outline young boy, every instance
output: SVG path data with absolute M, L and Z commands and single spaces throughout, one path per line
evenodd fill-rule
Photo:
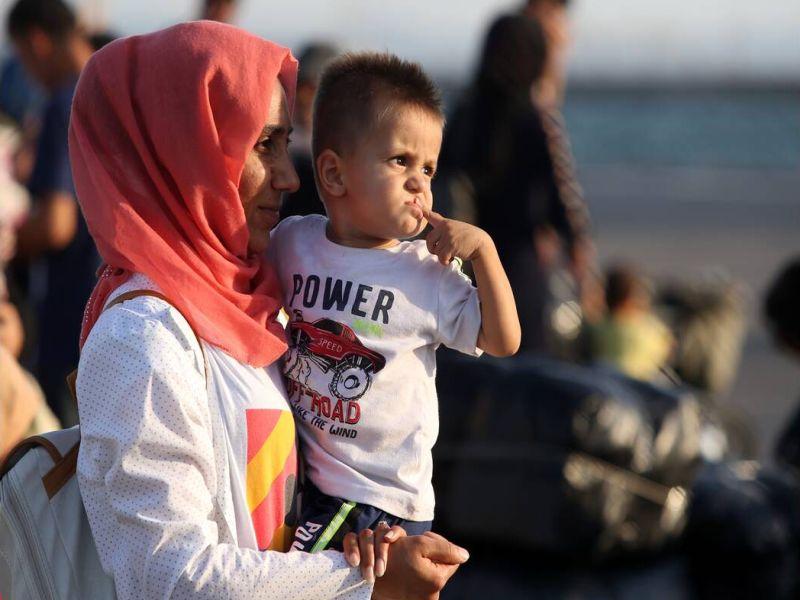
M 431 450 L 439 430 L 435 381 L 435 350 L 441 343 L 468 354 L 512 355 L 519 346 L 520 328 L 512 292 L 491 237 L 472 225 L 447 219 L 432 211 L 431 180 L 435 173 L 444 123 L 439 92 L 419 66 L 385 54 L 358 54 L 341 57 L 328 67 L 321 80 L 314 108 L 313 149 L 317 186 L 328 215 L 286 218 L 270 235 L 270 253 L 284 289 L 290 347 L 284 367 L 290 399 L 297 418 L 307 470 L 300 523 L 293 548 L 309 551 L 340 547 L 344 534 L 385 523 L 401 525 L 411 535 L 430 530 L 434 512 Z M 471 260 L 478 289 L 460 271 L 461 260 Z M 432 229 L 424 240 L 406 241 L 421 233 L 429 223 Z

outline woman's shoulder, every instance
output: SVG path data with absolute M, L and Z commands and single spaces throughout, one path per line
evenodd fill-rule
M 201 355 L 199 342 L 185 318 L 172 304 L 160 297 L 143 294 L 113 305 L 113 301 L 124 294 L 139 291 L 159 292 L 158 287 L 145 276 L 136 274 L 109 296 L 105 309 L 93 327 L 82 350 L 82 358 L 98 352 L 122 356 L 134 354 L 144 361 L 158 362 L 164 355 L 179 351 L 194 355 L 197 363 L 197 355 Z

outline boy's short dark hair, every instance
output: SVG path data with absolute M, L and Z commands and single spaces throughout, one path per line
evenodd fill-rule
M 39 28 L 54 39 L 63 40 L 77 29 L 77 20 L 74 12 L 63 0 L 18 0 L 9 13 L 7 19 L 7 31 L 10 38 L 20 38 L 25 36 L 34 28 Z
M 444 120 L 440 91 L 419 64 L 403 60 L 391 53 L 348 53 L 332 61 L 322 74 L 314 104 L 313 131 L 313 153 L 315 158 L 327 148 L 339 152 L 350 150 L 356 141 L 379 122 L 396 106 L 409 105 L 423 109 Z

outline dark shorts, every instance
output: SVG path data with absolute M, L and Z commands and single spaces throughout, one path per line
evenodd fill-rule
M 351 531 L 357 533 L 366 528 L 375 529 L 380 521 L 385 521 L 391 526 L 398 525 L 404 528 L 408 535 L 418 535 L 431 530 L 432 521 L 411 521 L 399 518 L 373 506 L 348 501 L 344 499 L 325 495 L 308 481 L 303 487 L 301 516 L 291 548 L 312 553 L 328 549 L 342 551 L 342 544 L 344 536 Z

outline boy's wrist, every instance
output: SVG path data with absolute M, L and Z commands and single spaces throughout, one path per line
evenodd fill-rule
M 489 234 L 481 230 L 481 239 L 472 255 L 468 260 L 472 262 L 477 262 L 483 260 L 492 255 L 497 255 L 496 247 L 493 240 Z

